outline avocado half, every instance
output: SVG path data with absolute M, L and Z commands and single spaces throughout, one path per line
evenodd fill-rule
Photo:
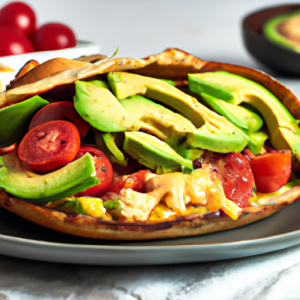
M 300 52 L 300 10 L 295 11 L 291 12 L 281 15 L 277 16 L 269 20 L 264 24 L 263 28 L 263 32 L 266 38 L 275 43 L 279 45 L 294 51 Z
M 69 234 L 92 238 L 122 240 L 135 240 L 179 237 L 203 234 L 220 231 L 242 226 L 266 217 L 276 212 L 297 199 L 300 195 L 300 186 L 294 186 L 283 194 L 271 196 L 268 202 L 272 202 L 272 205 L 244 208 L 241 213 L 239 219 L 235 221 L 225 216 L 221 217 L 215 213 L 208 216 L 183 217 L 175 221 L 157 222 L 122 223 L 114 221 L 106 221 L 81 215 L 76 216 L 31 204 L 6 194 L 4 190 L 0 188 L 0 206 L 25 218 L 43 226 Z M 296 119 L 300 119 L 300 102 L 294 94 L 273 78 L 261 72 L 244 67 L 215 62 L 206 62 L 178 49 L 169 49 L 157 55 L 153 55 L 143 59 L 116 58 L 96 65 L 86 64 L 76 68 L 59 72 L 51 76 L 29 84 L 21 84 L 17 87 L 6 91 L 0 94 L 0 107 L 5 107 L 29 98 L 32 94 L 39 95 L 47 91 L 51 91 L 58 86 L 69 86 L 78 80 L 86 80 L 103 73 L 125 71 L 151 77 L 175 81 L 175 84 L 181 84 L 187 81 L 188 74 L 220 71 L 226 71 L 249 79 L 261 84 L 279 99 L 283 103 Z M 43 71 L 43 63 L 39 68 L 40 75 Z

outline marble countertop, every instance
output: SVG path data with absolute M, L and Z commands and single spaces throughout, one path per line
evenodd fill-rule
M 0 256 L 0 300 L 50 299 L 69 300 L 96 300 L 100 299 L 111 300 L 123 299 L 128 300 L 170 300 L 201 299 L 246 300 L 266 300 L 299 299 L 300 289 L 299 283 L 300 269 L 300 245 L 288 249 L 267 254 L 247 258 L 213 262 L 159 266 L 119 267 L 108 267 L 68 264 L 48 263 Z
M 171 265 L 115 267 L 53 263 L 29 260 L 0 255 L 0 300 L 55 299 L 63 300 L 84 299 L 93 300 L 100 299 L 115 300 L 120 299 L 131 300 L 166 299 L 170 300 L 199 299 L 249 300 L 272 299 L 300 299 L 300 246 L 295 246 L 284 250 L 256 256 L 224 261 Z M 205 1 L 155 0 L 151 1 L 123 0 L 106 1 L 102 0 L 52 0 L 48 2 L 36 0 L 26 0 L 37 12 L 39 24 L 51 21 L 64 22 L 73 28 L 79 39 L 91 41 L 100 44 L 102 53 L 109 54 L 119 47 L 119 56 L 142 57 L 159 52 L 168 47 L 177 47 L 192 53 L 205 60 L 215 60 L 243 65 L 269 71 L 259 64 L 248 54 L 243 45 L 241 35 L 241 20 L 247 14 L 255 10 L 272 5 L 297 2 L 293 1 L 254 0 L 215 0 Z M 300 79 L 278 78 L 296 93 L 300 96 Z M 8 1 L 0 0 L 0 7 Z

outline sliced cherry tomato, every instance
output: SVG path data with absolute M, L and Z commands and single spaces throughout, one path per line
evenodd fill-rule
M 209 152 L 209 154 L 203 159 L 206 163 L 208 162 L 217 173 L 217 176 L 220 178 L 226 197 L 236 203 L 241 207 L 246 207 L 250 206 L 249 200 L 252 195 L 252 191 L 254 186 L 254 180 L 249 161 L 240 153 L 234 152 L 223 155 L 222 154 Z
M 32 8 L 26 4 L 22 2 L 11 2 L 1 8 L 0 13 L 0 25 L 6 25 L 10 27 L 15 27 L 22 31 L 24 34 L 30 38 L 36 30 L 36 17 L 34 12 Z M 3 40 L 0 41 L 3 43 Z
M 22 54 L 35 51 L 30 41 L 24 33 L 22 32 L 17 28 L 10 27 L 2 25 L 0 27 L 0 56 L 5 56 L 18 54 Z
M 17 144 L 15 143 L 12 145 L 7 147 L 1 148 L 0 149 L 0 155 L 1 155 L 13 152 L 17 150 Z
M 57 50 L 76 46 L 76 38 L 72 30 L 67 26 L 63 24 L 57 23 L 49 23 L 42 26 L 35 32 L 34 37 L 34 43 L 36 51 L 42 51 Z
M 68 121 L 61 120 L 57 121 L 51 121 L 38 126 L 29 131 L 24 137 L 21 142 L 18 149 L 19 158 L 25 162 L 34 172 L 43 173 L 49 172 L 64 166 L 73 161 L 80 147 L 80 136 L 78 130 L 74 124 Z
M 90 124 L 81 118 L 81 117 L 75 109 L 73 102 L 64 101 L 60 101 L 62 102 L 57 102 L 49 104 L 45 106 L 36 113 L 32 119 L 29 125 L 29 130 L 41 124 L 54 120 L 61 120 L 67 118 L 75 124 L 79 131 L 82 136 L 86 136 L 87 132 L 91 128 Z
M 274 192 L 278 190 L 287 183 L 290 177 L 291 173 L 291 150 L 278 151 L 274 151 L 274 150 L 269 153 L 264 154 L 251 157 L 250 162 L 256 185 L 257 191 L 264 193 L 270 193 Z
M 76 160 L 85 154 L 90 153 L 94 158 L 94 165 L 96 170 L 97 178 L 99 179 L 100 183 L 76 195 L 77 196 L 93 196 L 98 197 L 104 194 L 108 189 L 113 179 L 113 170 L 112 166 L 110 162 L 104 153 L 100 150 L 94 147 L 90 146 L 81 146 L 75 158 Z
M 142 170 L 130 175 L 118 176 L 114 177 L 114 178 L 108 190 L 111 192 L 118 194 L 123 188 L 130 188 L 135 191 L 142 192 L 144 192 L 145 188 L 146 176 L 147 173 L 150 173 L 150 170 Z

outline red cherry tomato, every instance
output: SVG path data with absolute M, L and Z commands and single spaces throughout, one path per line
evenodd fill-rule
M 0 56 L 5 56 L 18 54 L 22 54 L 31 52 L 35 51 L 30 41 L 24 33 L 22 33 L 19 29 L 11 27 L 6 26 L 2 25 L 4 26 L 0 26 Z
M 274 192 L 278 190 L 287 183 L 290 177 L 291 173 L 291 150 L 286 150 L 284 151 L 272 151 L 268 153 L 251 157 L 250 162 L 256 185 L 257 191 L 264 193 L 270 193 Z
M 32 119 L 29 125 L 29 130 L 41 124 L 54 120 L 61 120 L 67 118 L 75 124 L 79 131 L 82 136 L 85 136 L 91 127 L 89 123 L 82 119 L 80 115 L 76 111 L 72 102 L 64 101 L 56 102 L 49 104 L 45 106 L 36 113 Z
M 113 181 L 110 186 L 108 190 L 111 192 L 118 194 L 123 188 L 130 188 L 135 191 L 142 192 L 146 191 L 145 190 L 146 174 L 151 172 L 149 171 L 151 170 L 142 170 L 130 175 L 118 176 L 114 177 Z
M 78 130 L 74 124 L 68 121 L 58 120 L 60 121 L 51 121 L 38 126 L 29 131 L 24 137 L 19 145 L 18 152 L 19 158 L 25 162 L 34 172 L 43 173 L 49 172 L 64 166 L 73 161 L 80 147 L 80 136 Z
M 67 26 L 63 24 L 57 23 L 49 23 L 42 26 L 38 29 L 34 35 L 34 43 L 36 51 L 42 51 L 57 50 L 76 46 L 76 39 L 74 34 L 72 30 Z
M 15 27 L 22 31 L 27 37 L 31 38 L 36 30 L 36 17 L 34 12 L 31 7 L 26 4 L 22 2 L 12 2 L 1 8 L 0 13 L 0 25 L 6 25 L 10 27 Z M 3 40 L 0 41 L 3 43 Z
M 104 194 L 108 189 L 113 179 L 113 170 L 112 166 L 110 162 L 104 153 L 100 150 L 94 147 L 90 146 L 81 146 L 75 158 L 76 160 L 85 154 L 90 153 L 94 158 L 94 165 L 96 170 L 97 178 L 99 179 L 100 183 L 80 193 L 76 194 L 76 196 L 91 196 L 98 197 Z
M 204 157 L 204 161 L 212 166 L 213 170 L 215 170 L 217 175 L 221 181 L 226 197 L 239 205 L 239 207 L 250 207 L 249 199 L 252 195 L 252 191 L 254 186 L 254 180 L 249 161 L 240 153 L 234 152 L 223 155 L 218 153 L 210 152 L 209 151 L 206 157 Z

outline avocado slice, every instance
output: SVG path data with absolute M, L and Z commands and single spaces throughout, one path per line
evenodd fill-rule
M 120 99 L 119 101 L 126 110 L 131 116 L 132 121 L 136 118 L 138 119 L 138 125 L 141 130 L 147 131 L 153 134 L 162 140 L 167 141 L 167 140 L 171 141 L 179 139 L 185 136 L 187 132 L 193 132 L 196 128 L 191 121 L 181 115 L 170 110 L 161 105 L 154 102 L 139 95 L 135 95 L 124 99 Z
M 120 165 L 125 167 L 127 166 L 127 162 L 122 152 L 117 146 L 115 142 L 116 133 L 106 133 L 102 135 L 104 141 L 107 147 L 115 158 L 115 161 L 119 163 Z
M 173 149 L 169 145 L 164 142 L 153 136 L 143 132 L 133 131 L 126 131 L 125 134 L 125 138 L 123 146 L 124 151 L 126 152 L 142 164 L 154 170 L 158 167 L 162 167 L 171 170 L 175 170 L 183 166 L 192 170 L 193 168 L 193 164 L 191 160 L 186 159 L 181 156 Z
M 108 84 L 104 81 L 100 80 L 91 80 L 93 81 L 89 81 L 89 82 L 101 87 L 108 89 L 109 89 L 109 88 Z
M 0 148 L 9 146 L 16 142 L 20 140 L 26 131 L 27 127 L 27 123 L 32 115 L 40 108 L 44 106 L 50 102 L 45 100 L 38 96 L 35 96 L 31 98 L 4 108 L 0 110 Z
M 249 133 L 249 142 L 247 146 L 248 149 L 255 155 L 257 155 L 262 149 L 266 140 L 268 139 L 268 135 L 264 132 L 260 131 L 257 132 Z
M 213 112 L 196 100 L 196 99 L 163 81 L 158 79 L 133 74 L 124 72 L 109 72 L 108 77 L 109 84 L 118 99 L 123 99 L 137 94 L 141 94 L 148 98 L 156 100 L 167 105 L 189 119 L 197 129 L 190 133 L 188 133 L 189 139 L 193 146 L 213 151 L 221 152 L 225 153 L 234 151 L 239 152 L 243 150 L 247 144 L 249 139 L 247 135 L 225 118 Z
M 75 89 L 74 104 L 75 108 L 82 118 L 88 122 L 94 127 L 105 132 L 115 132 L 124 131 L 130 128 L 136 129 L 137 126 L 129 119 L 129 116 L 126 111 L 120 103 L 108 89 L 89 82 L 79 81 L 75 81 Z
M 31 203 L 36 205 L 43 206 L 49 203 L 55 202 L 55 201 L 63 199 L 67 197 L 69 197 L 86 190 L 91 187 L 95 185 L 100 183 L 97 177 L 89 177 L 89 178 L 81 182 L 77 185 L 60 193 L 51 196 L 35 199 L 29 199 L 23 198 L 24 201 Z
M 177 153 L 184 158 L 189 160 L 194 161 L 196 159 L 197 159 L 203 155 L 204 151 L 203 149 L 199 149 L 193 148 L 195 149 L 181 149 L 177 150 Z
M 138 95 L 120 101 L 107 89 L 88 82 L 78 81 L 75 83 L 76 89 L 76 93 L 74 99 L 75 108 L 82 117 L 94 127 L 103 132 L 121 132 L 127 130 L 146 130 L 157 136 L 163 140 L 167 140 L 173 131 L 184 134 L 188 132 L 193 132 L 196 128 L 190 121 L 179 114 L 175 113 L 161 105 L 157 104 L 150 100 Z M 170 86 L 168 83 L 163 83 Z
M 95 132 L 94 136 L 96 145 L 98 149 L 102 150 L 110 161 L 112 163 L 120 163 L 116 158 L 111 152 L 108 148 L 103 138 L 103 133 L 99 131 L 95 131 Z
M 263 32 L 265 37 L 272 42 L 289 49 L 295 51 L 300 52 L 299 32 L 300 16 L 300 10 L 296 10 L 298 11 L 289 12 L 285 14 L 280 15 L 270 19 L 263 26 Z
M 61 196 L 66 197 L 74 194 L 72 189 L 75 188 L 75 193 L 85 190 L 89 186 L 99 183 L 98 179 L 95 176 L 95 170 L 92 158 L 89 154 L 86 154 L 80 158 L 70 163 L 64 167 L 50 173 L 42 175 L 35 174 L 25 169 L 17 155 L 17 151 L 7 154 L 0 157 L 0 186 L 6 190 L 7 192 L 19 197 L 31 199 L 41 199 L 41 202 L 59 200 Z M 95 178 L 87 184 L 79 185 L 90 178 Z
M 189 85 L 193 85 L 198 84 L 201 88 L 205 89 L 212 83 L 216 89 L 217 85 L 223 91 L 225 86 L 227 90 L 231 90 L 231 99 L 228 93 L 226 97 L 223 94 L 222 100 L 238 105 L 245 102 L 256 108 L 260 113 L 265 121 L 270 134 L 270 140 L 273 146 L 279 150 L 290 149 L 294 152 L 298 160 L 300 160 L 300 139 L 299 135 L 300 131 L 296 121 L 284 105 L 271 93 L 265 88 L 259 84 L 241 76 L 222 71 L 210 72 L 198 74 L 189 74 Z M 215 97 L 215 94 L 210 96 Z
M 203 99 L 205 103 L 218 113 L 223 116 L 235 125 L 240 128 L 248 131 L 246 132 L 255 132 L 259 130 L 263 125 L 263 121 L 261 117 L 255 113 L 241 106 L 232 104 L 222 100 L 216 98 L 205 93 L 200 93 L 200 95 Z M 198 84 L 190 84 L 190 91 L 197 93 Z

